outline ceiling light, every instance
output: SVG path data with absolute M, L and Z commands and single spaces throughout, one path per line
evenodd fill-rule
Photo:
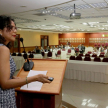
M 81 24 L 86 25 L 88 24 L 84 22 L 84 23 Z

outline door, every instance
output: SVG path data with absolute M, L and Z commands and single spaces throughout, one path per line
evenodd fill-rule
M 41 48 L 42 46 L 45 50 L 48 45 L 49 47 L 49 37 L 45 35 L 42 35 L 41 38 Z

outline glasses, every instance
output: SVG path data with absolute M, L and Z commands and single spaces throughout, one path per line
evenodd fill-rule
M 7 26 L 8 29 L 13 31 L 18 29 L 17 28 L 16 26 L 15 26 Z

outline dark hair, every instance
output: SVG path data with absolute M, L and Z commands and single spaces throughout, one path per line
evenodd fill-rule
M 11 29 L 12 25 L 11 27 L 11 21 L 15 22 L 14 21 L 10 16 L 1 15 L 0 18 L 0 29 L 2 30 L 6 27 L 9 32 L 12 28 Z M 5 39 L 1 34 L 0 36 L 0 43 L 4 44 L 6 40 Z M 11 47 L 11 43 L 9 42 L 7 45 L 7 47 L 11 48 L 9 47 Z

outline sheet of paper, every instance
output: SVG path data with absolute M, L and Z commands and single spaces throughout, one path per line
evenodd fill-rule
M 36 82 L 32 82 L 28 84 L 28 88 L 27 89 L 27 84 L 21 87 L 20 89 L 27 90 L 29 90 L 40 91 L 43 84 L 44 83 L 42 83 L 38 81 L 34 81 Z M 30 70 L 30 71 L 27 77 L 30 77 L 35 75 L 42 74 L 46 75 L 47 71 L 40 71 Z

